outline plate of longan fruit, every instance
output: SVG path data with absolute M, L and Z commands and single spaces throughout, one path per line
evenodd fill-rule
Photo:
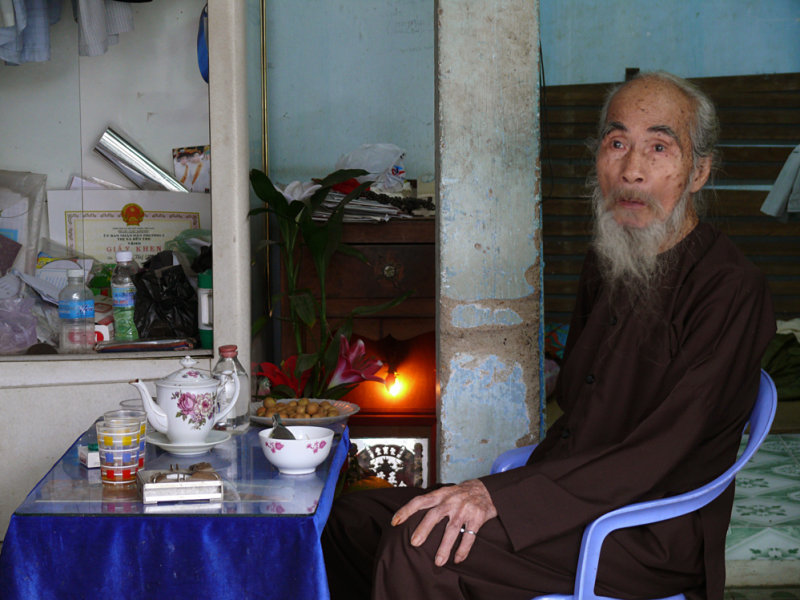
M 355 404 L 340 400 L 329 400 L 309 398 L 289 399 L 278 399 L 267 397 L 262 400 L 251 402 L 250 417 L 252 422 L 271 426 L 273 422 L 273 415 L 279 413 L 283 425 L 326 425 L 338 422 L 346 419 L 359 411 L 360 407 Z

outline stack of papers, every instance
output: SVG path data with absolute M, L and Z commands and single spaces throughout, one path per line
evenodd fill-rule
M 412 218 L 409 214 L 405 213 L 398 208 L 391 204 L 381 202 L 363 197 L 352 199 L 344 208 L 344 222 L 378 222 L 387 221 L 392 218 Z M 333 212 L 345 196 L 336 192 L 330 192 L 320 207 L 313 215 L 313 220 L 322 221 L 329 219 Z

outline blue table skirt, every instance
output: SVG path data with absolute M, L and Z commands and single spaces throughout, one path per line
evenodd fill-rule
M 334 454 L 328 476 L 315 515 L 306 517 L 231 515 L 217 516 L 178 514 L 174 515 L 13 515 L 0 554 L 0 595 L 4 598 L 65 600 L 71 598 L 114 599 L 237 599 L 260 598 L 282 600 L 326 599 L 329 595 L 319 538 L 330 511 L 337 475 L 347 455 L 348 437 L 346 431 Z

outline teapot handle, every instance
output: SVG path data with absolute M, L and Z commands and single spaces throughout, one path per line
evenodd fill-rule
M 220 410 L 214 420 L 215 425 L 225 418 L 235 405 L 240 391 L 240 383 L 239 378 L 233 375 L 232 371 L 225 371 L 218 376 L 220 381 L 217 394 L 217 400 L 220 401 L 220 395 L 225 402 L 224 405 L 220 402 Z M 226 392 L 230 381 L 234 386 L 234 393 L 229 396 Z

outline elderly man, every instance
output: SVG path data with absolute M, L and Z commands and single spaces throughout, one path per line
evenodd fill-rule
M 528 599 L 542 592 L 572 592 L 581 536 L 586 524 L 602 514 L 625 504 L 677 494 L 704 484 L 734 462 L 743 426 L 757 394 L 760 358 L 776 327 L 765 279 L 721 233 L 698 220 L 699 194 L 711 172 L 718 126 L 713 103 L 690 83 L 667 73 L 646 73 L 618 87 L 609 96 L 600 118 L 592 181 L 595 231 L 585 262 L 556 392 L 563 413 L 522 468 L 428 491 L 404 489 L 353 493 L 336 504 L 322 539 L 333 598 L 413 599 L 434 598 Z M 657 598 L 685 591 L 698 598 L 722 599 L 724 582 L 724 540 L 733 497 L 732 487 L 707 507 L 692 514 L 656 524 L 617 531 L 606 540 L 599 568 L 597 594 L 624 598 Z

